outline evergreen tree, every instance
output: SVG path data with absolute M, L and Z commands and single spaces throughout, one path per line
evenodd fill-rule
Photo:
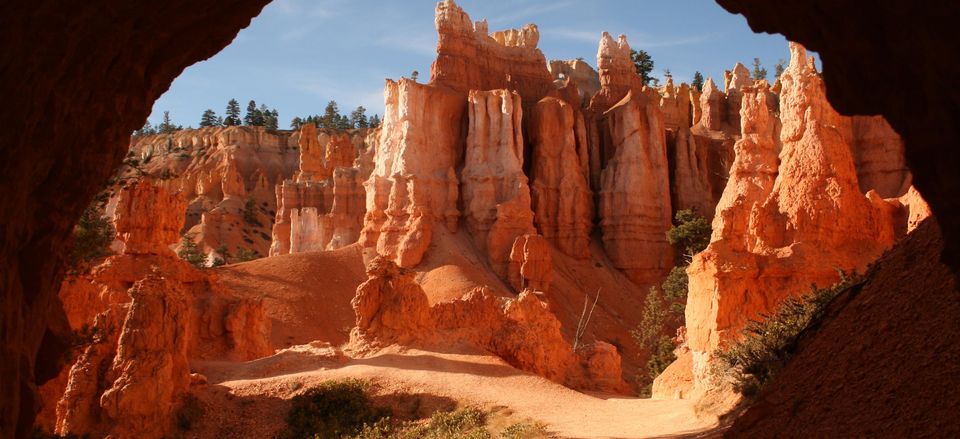
M 375 115 L 371 116 L 368 123 L 370 128 L 376 128 L 380 126 L 381 122 L 380 118 L 377 114 L 373 114 Z
M 649 54 L 642 50 L 631 50 L 631 58 L 635 65 L 637 73 L 641 78 L 644 84 L 648 85 L 655 79 L 650 75 L 654 67 L 654 62 Z
M 270 110 L 265 104 L 261 104 L 259 108 L 256 113 L 254 124 L 256 126 L 265 126 L 268 118 L 270 114 Z
M 153 135 L 157 134 L 157 129 L 152 126 L 149 121 L 146 121 L 143 127 L 134 132 L 134 136 L 138 136 L 139 137 L 144 136 Z
M 198 268 L 201 268 L 205 267 L 206 257 L 194 240 L 195 236 L 194 234 L 187 234 L 182 236 L 181 244 L 177 254 L 183 260 Z
M 170 117 L 169 111 L 164 111 L 163 120 L 158 126 L 158 132 L 162 134 L 167 134 L 172 133 L 183 128 L 173 124 Z
M 279 121 L 279 114 L 277 110 L 273 109 L 267 111 L 264 115 L 264 122 L 265 120 L 264 126 L 269 130 L 277 130 Z
M 785 60 L 781 58 L 775 66 L 775 76 L 774 80 L 778 79 L 783 73 L 785 69 Z
M 290 128 L 295 130 L 299 130 L 305 122 L 299 117 L 294 117 L 291 121 Z
M 358 106 L 357 109 L 352 112 L 350 118 L 350 124 L 355 128 L 368 128 L 369 124 L 368 120 L 365 114 L 366 109 L 362 106 Z
M 321 117 L 319 126 L 322 128 L 328 128 L 330 129 L 337 128 L 340 123 L 340 116 L 337 104 L 335 101 L 329 101 L 325 109 L 324 115 Z
M 759 58 L 754 58 L 753 63 L 753 79 L 758 80 L 765 80 L 767 76 L 767 69 L 762 66 Z
M 702 92 L 704 81 L 703 75 L 698 71 L 695 72 L 695 73 L 691 84 L 693 88 L 697 90 Z
M 222 123 L 221 119 L 218 118 L 213 109 L 208 109 L 203 112 L 199 125 L 199 128 L 220 126 Z
M 249 101 L 243 121 L 244 125 L 251 126 L 256 125 L 258 118 L 258 111 L 257 106 L 254 100 Z
M 241 124 L 239 103 L 235 99 L 231 99 L 228 103 L 226 110 L 226 117 L 223 122 L 224 125 L 229 126 L 237 126 Z

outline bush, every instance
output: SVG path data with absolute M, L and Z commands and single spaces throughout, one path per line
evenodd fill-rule
M 183 260 L 198 268 L 204 268 L 205 266 L 206 257 L 200 250 L 194 239 L 195 235 L 193 234 L 187 234 L 182 236 L 181 244 L 177 254 Z
M 468 408 L 449 412 L 435 412 L 426 423 L 407 422 L 396 426 L 392 425 L 387 417 L 372 424 L 367 424 L 353 439 L 492 439 L 491 434 L 484 428 L 485 422 L 484 413 L 476 409 Z M 518 436 L 503 436 L 513 438 Z
M 93 261 L 111 254 L 109 247 L 115 237 L 115 230 L 109 219 L 103 217 L 103 212 L 96 200 L 85 209 L 73 231 L 73 246 L 67 260 L 71 267 L 77 268 L 81 263 Z
M 670 244 L 682 252 L 685 257 L 689 260 L 694 255 L 704 250 L 710 242 L 711 230 L 711 224 L 704 218 L 698 215 L 692 210 L 687 209 L 676 212 L 675 217 L 674 224 L 667 233 L 667 238 Z
M 245 262 L 253 260 L 259 258 L 259 254 L 254 250 L 238 246 L 237 249 L 236 260 L 239 262 Z
M 244 221 L 248 224 L 253 225 L 258 227 L 262 227 L 262 223 L 258 219 L 256 209 L 256 202 L 253 197 L 248 197 L 245 202 L 244 207 L 242 213 Z
M 753 396 L 758 392 L 786 367 L 795 353 L 800 339 L 807 331 L 813 329 L 819 324 L 828 305 L 838 294 L 863 282 L 840 272 L 841 280 L 830 288 L 820 289 L 813 286 L 808 294 L 786 299 L 772 315 L 761 314 L 762 320 L 749 322 L 741 332 L 742 338 L 725 349 L 718 349 L 714 354 L 717 360 L 713 370 L 714 378 L 723 381 L 731 381 L 735 390 L 747 396 Z
M 640 324 L 631 333 L 638 345 L 650 355 L 646 364 L 647 368 L 645 376 L 641 376 L 640 382 L 646 384 L 640 396 L 649 396 L 652 382 L 668 365 L 676 359 L 672 339 L 667 333 L 676 326 L 675 318 L 667 308 L 667 304 L 656 287 L 651 287 L 645 300 L 644 309 Z
M 286 417 L 287 428 L 279 435 L 281 439 L 324 438 L 334 438 L 349 437 L 360 433 L 365 425 L 375 425 L 388 416 L 390 410 L 374 406 L 367 393 L 368 384 L 363 381 L 354 379 L 325 382 L 293 398 L 291 408 Z

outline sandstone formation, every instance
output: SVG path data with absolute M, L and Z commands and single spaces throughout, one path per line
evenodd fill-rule
M 511 286 L 517 291 L 523 291 L 529 289 L 534 291 L 545 292 L 549 291 L 549 287 L 552 280 L 552 264 L 549 244 L 541 235 L 523 235 L 516 238 L 512 246 L 509 257 L 508 280 Z
M 554 79 L 554 83 L 557 88 L 561 88 L 566 87 L 569 83 L 575 85 L 578 92 L 579 101 L 571 102 L 580 106 L 584 106 L 588 105 L 590 100 L 601 88 L 598 73 L 587 63 L 580 59 L 566 61 L 560 60 L 551 60 L 548 65 L 549 70 Z
M 154 102 L 187 66 L 208 58 L 226 46 L 268 2 L 264 0 L 234 1 L 216 0 L 197 11 L 195 2 L 172 1 L 160 6 L 114 0 L 98 0 L 76 5 L 69 14 L 60 14 L 62 3 L 51 1 L 12 1 L 0 5 L 0 36 L 4 65 L 19 65 L 3 72 L 2 94 L 10 100 L 3 117 L 18 129 L 1 134 L 3 184 L 12 190 L 0 200 L 0 224 L 4 237 L 0 249 L 0 304 L 0 402 L 0 437 L 25 437 L 31 433 L 36 403 L 36 386 L 57 375 L 66 327 L 64 314 L 56 302 L 56 294 L 64 274 L 69 232 L 85 207 L 122 160 L 129 143 L 130 133 L 142 126 Z M 137 50 L 131 50 L 121 41 L 138 41 Z M 46 37 L 38 37 L 37 30 L 46 28 Z M 171 37 L 158 39 L 160 32 Z M 196 22 L 208 23 L 198 29 Z
M 309 251 L 332 250 L 354 243 L 358 240 L 365 210 L 365 192 L 362 183 L 369 174 L 370 167 L 363 164 L 365 151 L 375 147 L 367 144 L 365 130 L 354 130 L 343 132 L 328 130 L 318 132 L 314 124 L 305 124 L 295 136 L 298 140 L 300 152 L 300 167 L 293 177 L 286 179 L 276 186 L 275 198 L 277 206 L 276 216 L 272 231 L 271 256 Z
M 120 187 L 147 176 L 164 181 L 166 186 L 179 193 L 188 203 L 184 227 L 177 233 L 191 235 L 202 251 L 209 256 L 209 263 L 218 258 L 231 263 L 241 248 L 266 257 L 271 244 L 271 221 L 278 206 L 274 186 L 293 174 L 299 158 L 291 145 L 290 132 L 268 131 L 260 127 L 242 127 L 238 126 L 180 130 L 173 133 L 134 138 L 123 170 L 117 180 Z
M 895 241 L 895 204 L 886 202 L 872 191 L 865 197 L 859 188 L 853 154 L 839 128 L 850 122 L 836 113 L 827 102 L 821 79 L 799 45 L 791 45 L 791 64 L 781 77 L 779 140 L 767 101 L 768 95 L 763 85 L 743 92 L 741 112 L 742 137 L 735 146 L 736 156 L 728 183 L 714 219 L 711 242 L 707 249 L 696 256 L 688 269 L 690 284 L 686 311 L 687 347 L 692 358 L 693 391 L 703 390 L 708 380 L 709 363 L 715 349 L 734 337 L 748 320 L 772 311 L 786 297 L 806 292 L 810 285 L 829 286 L 838 279 L 837 269 L 860 272 Z M 664 387 L 662 382 L 654 385 L 655 395 L 670 397 L 678 390 Z M 683 360 L 670 367 L 680 367 Z
M 437 222 L 454 232 L 457 228 L 459 213 L 457 206 L 460 184 L 454 169 L 461 157 L 463 141 L 461 125 L 463 121 L 465 105 L 460 95 L 439 87 L 419 84 L 411 80 L 402 79 L 397 82 L 388 80 L 385 89 L 385 111 L 372 172 L 364 186 L 366 190 L 366 211 L 360 241 L 362 246 L 375 249 L 378 254 L 388 256 L 402 267 L 413 267 L 419 263 L 430 243 L 432 230 Z
M 828 89 L 831 104 L 842 114 L 883 115 L 893 128 L 904 137 L 906 160 L 913 175 L 913 181 L 941 222 L 945 243 L 944 259 L 954 271 L 960 270 L 960 200 L 956 195 L 960 190 L 960 181 L 954 171 L 960 167 L 960 157 L 954 146 L 960 127 L 956 110 L 960 97 L 955 90 L 944 91 L 938 78 L 955 77 L 960 71 L 960 66 L 950 57 L 942 57 L 943 53 L 955 53 L 960 47 L 960 41 L 953 37 L 960 8 L 955 2 L 939 2 L 934 8 L 905 8 L 903 2 L 896 0 L 882 0 L 866 11 L 857 5 L 820 0 L 813 2 L 792 0 L 775 4 L 750 0 L 717 0 L 729 12 L 743 14 L 754 31 L 782 33 L 789 39 L 803 44 L 820 55 L 824 66 L 824 81 Z M 877 93 L 895 84 L 903 84 L 905 78 L 913 78 L 908 93 Z M 882 44 L 864 45 L 862 41 L 882 41 Z M 918 114 L 918 107 L 923 109 L 922 116 Z
M 605 113 L 604 122 L 610 135 L 610 157 L 602 173 L 599 214 L 604 248 L 616 267 L 624 271 L 631 279 L 640 284 L 656 283 L 673 265 L 672 249 L 666 239 L 666 231 L 670 228 L 672 216 L 665 134 L 662 117 L 658 105 L 658 95 L 653 91 L 637 93 L 630 91 L 619 103 Z
M 92 337 L 82 345 L 83 351 L 68 370 L 42 388 L 45 425 L 59 434 L 112 435 L 116 437 L 161 437 L 168 433 L 179 396 L 187 390 L 190 377 L 188 359 L 221 358 L 244 360 L 272 354 L 267 340 L 270 322 L 264 314 L 261 301 L 234 297 L 217 286 L 215 276 L 199 271 L 176 257 L 167 247 L 178 239 L 178 232 L 183 225 L 185 205 L 180 197 L 147 180 L 121 191 L 114 221 L 125 252 L 108 258 L 89 273 L 73 275 L 64 281 L 59 295 L 74 331 L 89 331 Z M 148 227 L 147 218 L 156 228 Z
M 527 104 L 535 103 L 553 90 L 553 79 L 548 70 L 545 57 L 537 47 L 539 40 L 539 30 L 534 24 L 527 25 L 520 29 L 511 29 L 490 34 L 486 20 L 473 23 L 469 16 L 452 0 L 441 0 L 436 7 L 435 25 L 438 32 L 437 57 L 431 68 L 430 84 L 445 86 L 464 93 L 474 89 L 483 91 L 500 89 L 515 90 Z
M 524 290 L 515 300 L 495 296 L 482 286 L 458 299 L 429 306 L 425 294 L 413 277 L 413 273 L 398 267 L 387 258 L 377 257 L 368 266 L 368 280 L 359 287 L 352 303 L 357 317 L 357 325 L 351 334 L 351 344 L 359 349 L 399 342 L 406 344 L 434 344 L 469 343 L 497 355 L 515 367 L 576 388 L 623 393 L 627 387 L 621 377 L 619 353 L 609 345 L 599 344 L 588 348 L 586 356 L 577 355 L 563 337 L 559 321 L 533 290 Z
M 471 91 L 468 97 L 468 129 L 463 169 L 461 173 L 465 224 L 481 252 L 486 254 L 495 272 L 504 278 L 513 241 L 519 236 L 535 232 L 531 207 L 530 191 L 523 171 L 524 147 L 521 125 L 522 121 L 522 109 L 519 95 L 505 90 L 495 90 L 487 92 Z
M 620 35 L 618 40 L 614 40 L 609 33 L 604 32 L 600 41 L 597 56 L 597 64 L 600 80 L 601 90 L 591 99 L 589 108 L 598 113 L 602 113 L 619 102 L 629 92 L 640 92 L 643 88 L 642 79 L 638 76 L 630 55 L 631 49 L 624 35 Z
M 534 220 L 539 231 L 561 251 L 573 257 L 583 259 L 589 257 L 589 247 L 593 216 L 593 195 L 589 187 L 587 176 L 589 172 L 589 155 L 583 114 L 573 106 L 557 98 L 543 98 L 533 109 L 530 125 L 530 141 L 532 149 L 531 191 Z
M 866 192 L 874 189 L 882 198 L 894 198 L 904 195 L 911 185 L 912 177 L 905 163 L 903 143 L 899 136 L 881 116 L 853 116 L 851 120 L 850 144 L 855 158 L 858 179 L 861 191 Z

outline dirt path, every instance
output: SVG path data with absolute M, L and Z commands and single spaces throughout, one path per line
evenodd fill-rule
M 505 410 L 517 419 L 528 419 L 544 423 L 550 432 L 565 438 L 620 438 L 671 437 L 705 431 L 717 425 L 716 419 L 702 419 L 695 416 L 692 402 L 679 400 L 655 400 L 603 395 L 589 395 L 571 390 L 542 378 L 515 369 L 495 357 L 474 354 L 433 352 L 411 349 L 390 348 L 369 358 L 335 359 L 330 349 L 313 348 L 305 346 L 267 358 L 243 364 L 231 363 L 209 364 L 203 369 L 214 386 L 240 398 L 260 396 L 275 403 L 263 413 L 244 413 L 241 418 L 259 417 L 282 420 L 277 401 L 285 401 L 297 390 L 325 380 L 351 377 L 369 379 L 386 390 L 441 398 L 491 409 Z M 249 433 L 251 427 L 241 427 Z

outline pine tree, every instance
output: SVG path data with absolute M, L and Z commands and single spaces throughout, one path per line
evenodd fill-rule
M 695 72 L 695 73 L 691 84 L 693 88 L 697 90 L 702 92 L 704 81 L 703 75 L 698 71 Z
M 758 80 L 765 80 L 767 76 L 767 69 L 762 66 L 759 58 L 754 58 L 753 63 L 753 79 Z
M 265 112 L 264 115 L 264 126 L 269 130 L 277 130 L 278 128 L 279 114 L 277 110 L 273 109 Z
M 157 129 L 152 126 L 149 121 L 146 121 L 143 127 L 139 129 L 134 132 L 134 136 L 142 137 L 143 136 L 153 135 L 157 134 Z
M 635 65 L 636 70 L 645 85 L 650 84 L 654 78 L 650 75 L 654 67 L 654 62 L 649 54 L 642 50 L 631 50 L 631 58 Z
M 295 130 L 299 130 L 305 122 L 299 117 L 294 117 L 291 121 L 290 128 Z
M 369 124 L 368 120 L 365 114 L 366 109 L 362 106 L 358 106 L 357 109 L 352 112 L 350 118 L 350 123 L 353 128 L 368 128 Z
M 223 123 L 227 126 L 237 126 L 241 124 L 239 103 L 235 99 L 231 99 L 228 103 L 226 110 L 226 117 Z
M 200 128 L 220 126 L 222 123 L 221 119 L 217 117 L 216 113 L 212 109 L 208 109 L 203 112 L 199 125 Z
M 170 117 L 169 111 L 164 111 L 163 121 L 158 126 L 158 132 L 162 134 L 167 134 L 172 133 L 183 128 L 173 124 Z
M 369 127 L 372 128 L 376 128 L 380 126 L 381 122 L 381 121 L 380 117 L 376 114 L 375 114 L 369 118 Z
M 785 69 L 785 60 L 781 58 L 775 66 L 775 71 L 774 76 L 775 74 L 775 80 L 779 78 L 783 73 Z
M 319 127 L 324 128 L 333 129 L 338 127 L 340 120 L 340 116 L 337 104 L 335 101 L 329 101 L 325 109 L 324 115 L 321 117 Z
M 249 101 L 243 121 L 244 125 L 251 126 L 256 125 L 258 118 L 258 111 L 257 106 L 254 100 Z

